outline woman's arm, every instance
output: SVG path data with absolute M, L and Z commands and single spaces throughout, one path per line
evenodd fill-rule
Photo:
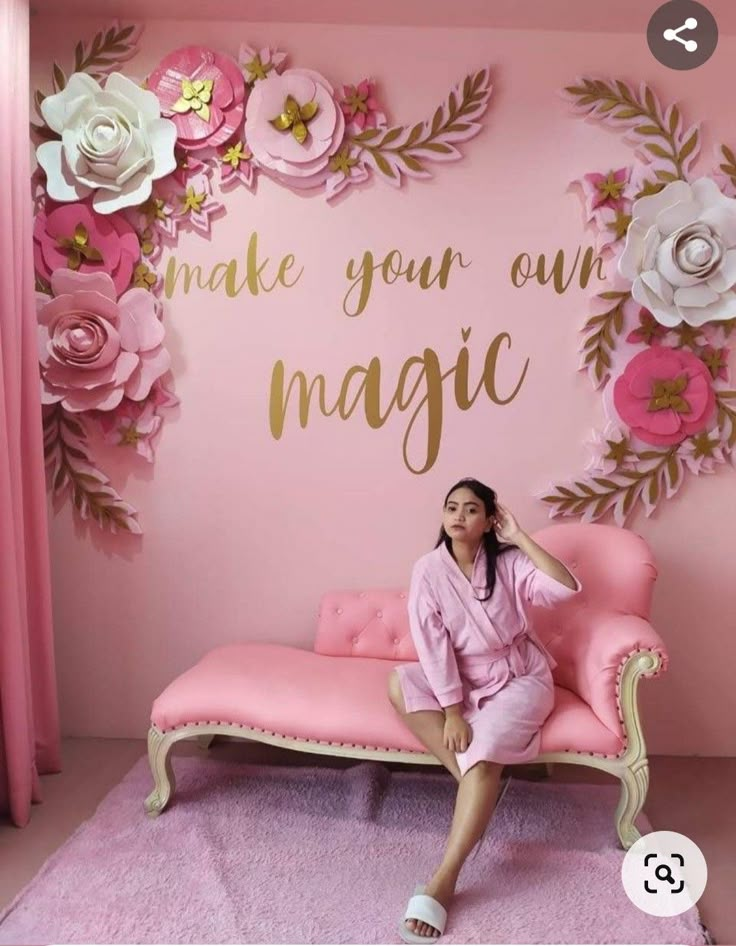
M 536 567 L 569 588 L 575 589 L 577 585 L 575 578 L 561 562 L 540 546 L 527 534 L 519 529 L 514 541 L 517 546 L 528 556 Z

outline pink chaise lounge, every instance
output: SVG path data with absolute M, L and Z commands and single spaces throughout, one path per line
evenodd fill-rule
M 313 652 L 279 644 L 241 642 L 215 648 L 175 680 L 154 701 L 148 738 L 149 758 L 155 786 L 144 806 L 151 817 L 164 811 L 175 789 L 170 749 L 179 740 L 197 738 L 206 747 L 216 735 L 234 736 L 303 751 L 363 759 L 439 765 L 404 726 L 386 696 L 389 673 L 396 664 L 417 659 L 409 632 L 405 588 L 326 592 L 322 597 Z M 610 525 L 575 523 L 551 525 L 535 533 L 534 539 L 579 575 L 584 587 L 580 595 L 552 609 L 530 608 L 529 616 L 558 663 L 555 669 L 556 705 L 544 724 L 538 762 L 584 764 L 609 772 L 621 780 L 621 796 L 614 816 L 621 845 L 627 849 L 641 836 L 634 824 L 648 790 L 648 762 L 637 702 L 637 686 L 641 676 L 657 676 L 667 668 L 665 645 L 648 620 L 657 571 L 648 545 L 637 533 Z

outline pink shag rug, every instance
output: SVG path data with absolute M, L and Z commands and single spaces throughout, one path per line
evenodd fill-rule
M 152 786 L 147 760 L 142 758 L 100 804 L 95 813 L 58 849 L 0 917 L 1 944 L 64 943 L 322 943 L 398 943 L 397 925 L 416 883 L 426 881 L 438 862 L 450 822 L 455 791 L 451 777 L 443 772 L 390 771 L 378 763 L 360 763 L 348 769 L 254 765 L 210 758 L 174 758 L 178 785 L 171 807 L 157 819 L 147 818 L 142 805 Z M 478 854 L 465 864 L 442 943 L 707 944 L 696 908 L 676 918 L 656 918 L 640 912 L 626 897 L 619 878 L 624 851 L 617 847 L 613 816 L 618 796 L 618 785 L 558 784 L 512 780 Z M 644 833 L 652 828 L 643 816 L 638 823 Z

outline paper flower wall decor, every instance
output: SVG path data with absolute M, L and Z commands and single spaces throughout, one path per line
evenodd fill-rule
M 733 151 L 725 145 L 715 148 L 717 166 L 710 176 L 696 176 L 693 165 L 700 152 L 700 125 L 685 126 L 679 105 L 664 106 L 644 82 L 635 92 L 625 81 L 581 78 L 561 94 L 578 112 L 624 132 L 626 141 L 634 145 L 635 162 L 629 167 L 604 168 L 579 178 L 587 220 L 597 228 L 597 249 L 609 255 L 613 272 L 610 289 L 596 296 L 596 313 L 584 323 L 580 367 L 601 392 L 608 421 L 604 430 L 593 432 L 585 475 L 548 488 L 539 497 L 550 506 L 550 516 L 575 516 L 591 522 L 611 511 L 620 526 L 640 504 L 648 517 L 663 499 L 676 495 L 688 474 L 712 473 L 736 455 L 736 391 L 732 387 L 729 363 L 731 333 L 736 325 L 736 162 Z
M 272 46 L 257 48 L 241 42 L 236 56 L 193 43 L 168 53 L 146 78 L 133 80 L 118 70 L 135 55 L 142 27 L 114 22 L 87 42 L 76 43 L 71 75 L 55 62 L 52 71 L 53 94 L 35 91 L 34 106 L 41 123 L 31 123 L 39 166 L 32 176 L 36 286 L 38 291 L 39 363 L 48 481 L 54 497 L 70 495 L 80 516 L 114 532 L 141 533 L 136 510 L 120 497 L 93 459 L 89 437 L 95 430 L 106 443 L 129 448 L 151 463 L 165 411 L 179 402 L 166 385 L 170 366 L 160 300 L 162 279 L 157 267 L 164 245 L 173 245 L 182 229 L 211 235 L 213 224 L 227 209 L 214 190 L 243 186 L 253 192 L 260 174 L 297 191 L 307 189 L 330 200 L 375 177 L 397 187 L 405 177 L 429 178 L 429 164 L 462 158 L 458 144 L 477 135 L 492 92 L 487 67 L 466 76 L 428 118 L 411 125 L 390 125 L 372 77 L 336 87 L 314 69 L 286 67 L 286 53 Z
M 92 194 L 95 212 L 109 214 L 124 207 L 141 203 L 150 195 L 153 181 L 173 171 L 176 129 L 172 122 L 160 117 L 160 107 L 155 95 L 141 89 L 133 81 L 118 73 L 110 75 L 103 89 L 98 82 L 85 73 L 73 73 L 63 91 L 42 100 L 41 111 L 47 126 L 60 136 L 60 140 L 43 142 L 37 149 L 37 161 L 46 173 L 48 196 L 57 201 L 76 201 Z

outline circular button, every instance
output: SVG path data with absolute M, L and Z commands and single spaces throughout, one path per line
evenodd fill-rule
M 352 640 L 352 643 L 355 644 L 358 642 L 358 638 L 356 637 L 355 636 Z
M 380 618 L 382 617 L 382 610 L 381 612 L 380 610 L 376 612 L 376 616 Z
M 703 65 L 712 55 L 718 43 L 718 28 L 716 20 L 708 8 L 695 0 L 669 0 L 656 9 L 650 18 L 647 30 L 647 43 L 652 54 L 662 65 L 675 70 L 690 70 Z
M 625 892 L 634 905 L 649 915 L 662 917 L 675 916 L 688 910 L 701 898 L 706 885 L 708 873 L 706 861 L 698 845 L 686 836 L 677 832 L 662 830 L 644 835 L 629 848 L 622 863 L 621 878 Z
M 343 609 L 341 608 L 337 608 L 336 611 L 337 614 L 341 614 L 343 611 Z

